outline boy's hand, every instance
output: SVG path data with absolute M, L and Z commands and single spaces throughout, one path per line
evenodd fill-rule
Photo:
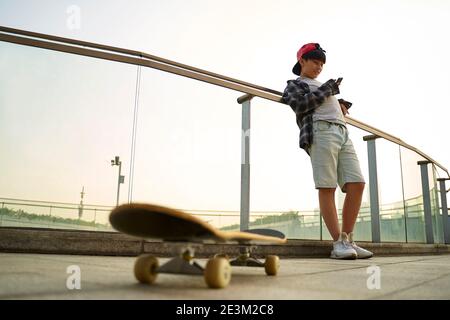
M 344 104 L 340 102 L 340 106 L 343 114 L 344 116 L 348 114 L 349 114 L 348 110 Z
M 332 91 L 332 95 L 335 95 L 340 93 L 339 90 L 339 86 L 334 79 L 331 79 L 329 80 L 322 85 L 324 86 L 328 86 L 331 90 Z

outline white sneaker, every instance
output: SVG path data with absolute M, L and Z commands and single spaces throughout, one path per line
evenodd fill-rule
M 356 245 L 356 244 L 353 240 L 353 232 L 350 232 L 348 236 L 348 240 L 350 245 L 357 253 L 357 258 L 360 259 L 365 259 L 369 258 L 373 256 L 373 253 Z
M 348 240 L 348 235 L 344 232 L 342 232 L 339 237 L 338 241 L 333 242 L 333 249 L 331 253 L 330 258 L 335 259 L 356 259 L 357 257 L 357 253 L 353 247 L 350 244 Z

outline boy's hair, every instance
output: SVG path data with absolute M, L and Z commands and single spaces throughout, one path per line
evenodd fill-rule
M 326 51 L 322 49 L 318 43 L 309 43 L 302 46 L 297 53 L 297 62 L 294 66 L 292 70 L 293 74 L 300 75 L 301 73 L 301 66 L 299 62 L 301 58 L 305 59 L 306 60 L 312 59 L 316 59 L 321 61 L 326 64 L 326 57 L 325 53 Z

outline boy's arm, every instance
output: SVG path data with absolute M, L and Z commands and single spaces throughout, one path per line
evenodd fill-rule
M 288 81 L 288 85 L 285 89 L 282 98 L 283 102 L 291 106 L 295 113 L 300 115 L 305 114 L 313 110 L 322 104 L 324 100 L 328 97 L 339 93 L 339 88 L 335 81 L 335 80 L 330 79 L 316 90 L 315 92 L 310 92 L 308 84 L 304 82 L 292 81 Z

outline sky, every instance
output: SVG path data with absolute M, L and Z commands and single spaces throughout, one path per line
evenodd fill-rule
M 427 154 L 447 168 L 450 164 L 448 120 L 450 113 L 448 103 L 450 42 L 446 33 L 450 28 L 450 2 L 437 0 L 409 1 L 366 1 L 234 0 L 94 1 L 0 0 L 0 25 L 141 51 L 283 92 L 287 80 L 296 78 L 291 72 L 299 47 L 306 42 L 318 42 L 327 52 L 327 62 L 318 80 L 324 82 L 331 78 L 343 77 L 340 96 L 354 103 L 349 116 L 396 136 Z M 70 202 L 78 203 L 81 189 L 85 187 L 85 202 L 114 206 L 116 200 L 118 168 L 110 166 L 110 159 L 120 154 L 125 183 L 121 185 L 120 202 L 126 202 L 129 194 L 131 142 L 137 71 L 135 66 L 4 43 L 0 43 L 0 173 L 0 197 Z M 180 208 L 202 210 L 240 210 L 241 110 L 236 100 L 242 93 L 143 67 L 140 86 L 134 178 L 132 201 L 154 202 Z M 314 187 L 309 159 L 304 151 L 298 148 L 298 128 L 290 107 L 255 97 L 252 101 L 251 148 L 251 211 L 311 210 L 317 207 L 317 194 Z M 402 186 L 408 198 L 420 194 L 420 172 L 416 162 L 422 158 L 407 150 L 402 150 L 403 167 L 399 163 L 399 148 L 379 138 L 377 145 L 381 202 L 385 204 L 401 200 Z M 358 154 L 363 172 L 368 182 L 367 148 L 362 136 L 369 134 L 350 126 L 350 134 Z

